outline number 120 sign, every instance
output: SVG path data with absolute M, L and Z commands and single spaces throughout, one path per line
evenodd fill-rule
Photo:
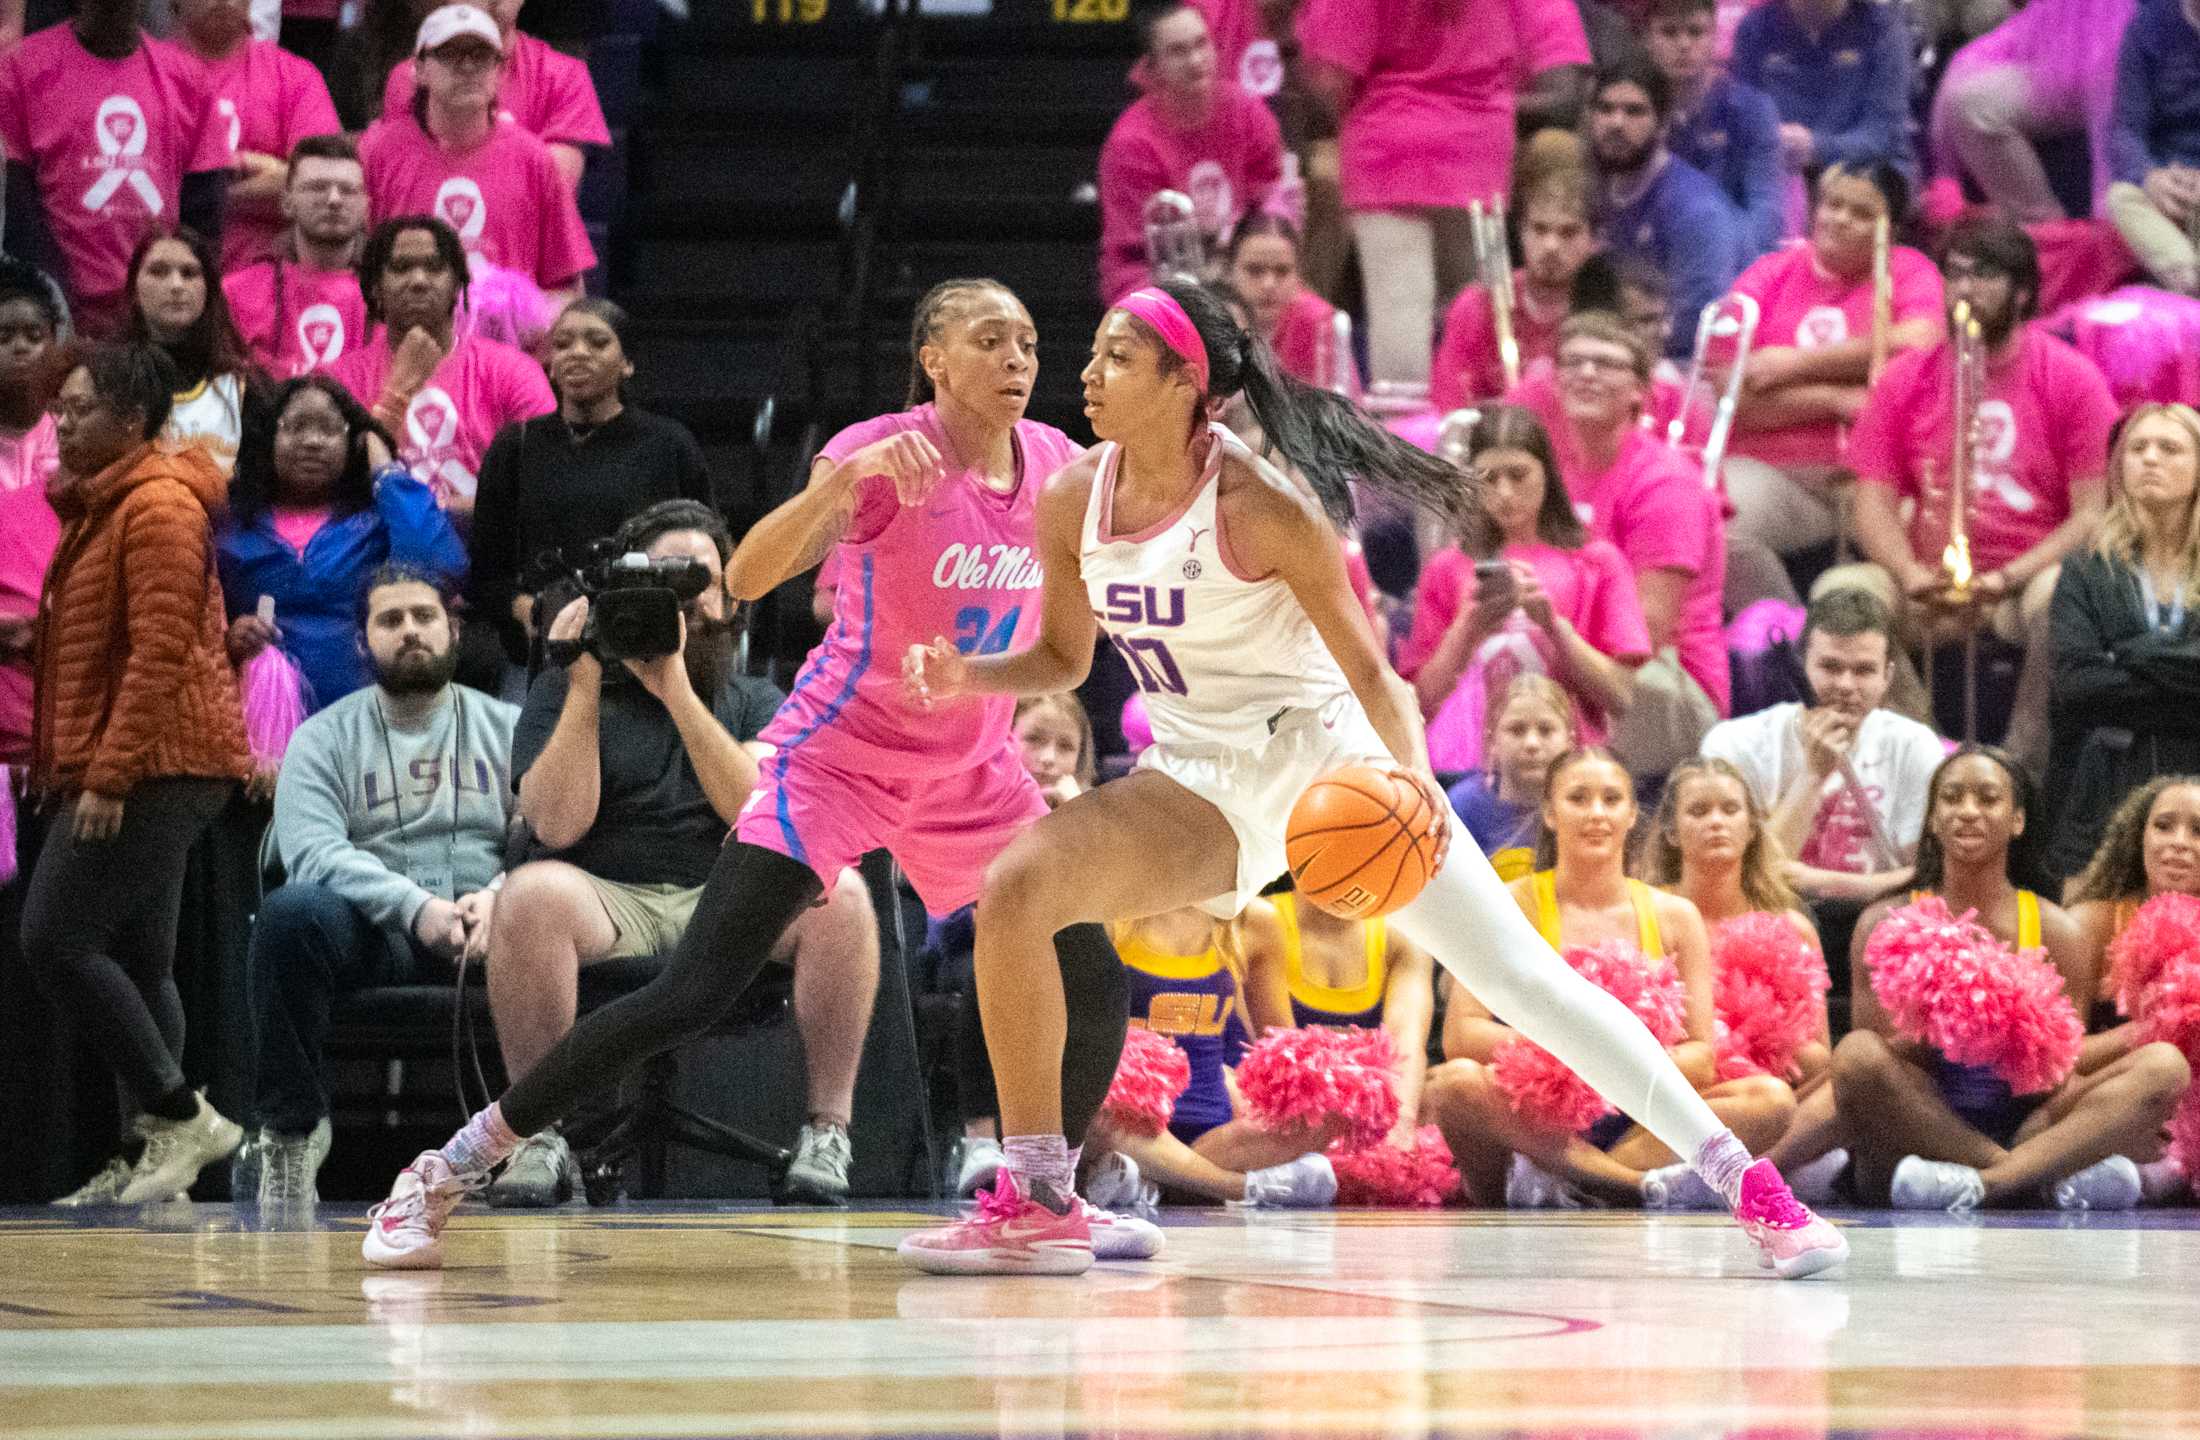
M 750 0 L 753 22 L 759 24 L 817 24 L 825 18 L 829 0 Z
M 1051 0 L 1051 18 L 1057 23 L 1122 23 L 1128 16 L 1129 0 Z

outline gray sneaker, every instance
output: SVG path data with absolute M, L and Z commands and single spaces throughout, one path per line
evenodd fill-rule
M 133 1166 L 127 1159 L 116 1155 L 101 1170 L 76 1190 L 53 1200 L 51 1205 L 70 1208 L 115 1204 L 133 1176 Z
M 243 1129 L 214 1110 L 201 1091 L 196 1097 L 197 1111 L 191 1119 L 181 1121 L 141 1115 L 136 1124 L 146 1139 L 146 1148 L 117 1202 L 130 1205 L 163 1202 L 185 1195 L 205 1165 L 228 1159 L 242 1143 Z
M 1337 1183 L 1330 1161 L 1321 1153 L 1310 1153 L 1284 1164 L 1246 1172 L 1242 1205 L 1247 1208 L 1319 1208 L 1327 1206 L 1335 1199 Z
M 992 1185 L 1004 1162 L 1004 1153 L 1000 1141 L 989 1137 L 966 1137 L 959 1141 L 950 1162 L 949 1171 L 955 1195 L 963 1199 L 973 1199 L 979 1190 Z
M 849 1170 L 852 1159 L 852 1146 L 846 1130 L 836 1125 L 820 1126 L 805 1124 L 797 1140 L 794 1156 L 780 1186 L 782 1200 L 834 1206 L 845 1206 L 849 1195 Z
M 511 1156 L 500 1176 L 483 1192 L 488 1205 L 502 1208 L 550 1208 L 564 1203 L 572 1197 L 577 1170 L 565 1138 L 554 1129 L 547 1129 L 525 1139 Z
M 316 1177 L 332 1146 L 332 1130 L 328 1118 L 324 1116 L 307 1136 L 292 1136 L 263 1128 L 253 1139 L 260 1158 L 256 1195 L 261 1211 L 299 1211 L 318 1204 Z

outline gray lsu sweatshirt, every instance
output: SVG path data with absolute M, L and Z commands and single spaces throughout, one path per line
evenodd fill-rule
M 381 689 L 373 685 L 351 693 L 308 718 L 293 736 L 282 765 L 274 805 L 274 839 L 289 882 L 323 885 L 350 901 L 380 928 L 406 934 L 430 897 L 454 900 L 486 886 L 501 870 L 506 829 L 512 810 L 510 753 L 517 708 L 454 683 L 424 723 L 409 730 L 390 723 Z

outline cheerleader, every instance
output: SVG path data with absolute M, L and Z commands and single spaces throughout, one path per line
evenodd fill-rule
M 1410 1148 L 1423 1087 L 1434 1008 L 1433 960 L 1381 919 L 1347 921 L 1305 904 L 1286 886 L 1270 896 L 1274 943 L 1262 945 L 1248 957 L 1248 1000 L 1256 1035 L 1275 1029 L 1319 1025 L 1388 1031 L 1399 1055 L 1395 1076 L 1400 1118 L 1388 1139 L 1401 1148 Z
M 1552 766 L 1534 872 L 1508 887 L 1516 904 L 1552 948 L 1562 950 L 1614 941 L 1634 944 L 1646 961 L 1671 960 L 1685 990 L 1685 1038 L 1671 1048 L 1672 1061 L 1720 1119 L 1755 1154 L 1783 1132 L 1795 1107 L 1788 1085 L 1768 1075 L 1719 1082 L 1716 1071 L 1712 977 L 1704 921 L 1691 901 L 1626 876 L 1627 839 L 1638 819 L 1633 781 L 1610 752 L 1589 747 L 1564 755 Z M 1446 1020 L 1445 1053 L 1455 1057 L 1430 1076 L 1423 1108 L 1441 1126 L 1456 1158 L 1471 1203 L 1575 1208 L 1587 1199 L 1614 1205 L 1691 1208 L 1718 1203 L 1655 1135 L 1622 1115 L 1610 1115 L 1582 1135 L 1521 1112 L 1499 1082 L 1492 1061 L 1513 1034 L 1464 984 L 1454 990 Z
M 1166 1130 L 1151 1136 L 1132 1133 L 1111 1122 L 1105 1107 L 1089 1141 L 1093 1163 L 1086 1180 L 1086 1196 L 1093 1204 L 1132 1205 L 1142 1198 L 1142 1182 L 1157 1184 L 1168 1197 L 1234 1202 L 1267 1209 L 1327 1206 L 1337 1193 L 1336 1177 L 1322 1151 L 1343 1133 L 1346 1124 L 1263 1126 L 1246 1117 L 1230 1073 L 1255 1029 L 1246 1001 L 1249 944 L 1258 943 L 1271 970 L 1279 933 L 1275 910 L 1258 901 L 1239 917 L 1224 922 L 1193 906 L 1111 928 L 1130 981 L 1132 1024 L 1168 1037 L 1187 1055 L 1191 1083 L 1178 1099 Z
M 1854 1158 L 1850 1181 L 1858 1200 L 1905 1209 L 1967 1211 L 1982 1207 L 2047 1202 L 2067 1210 L 2132 1208 L 2142 1196 L 2138 1164 L 2162 1155 L 2162 1132 L 2190 1078 L 2185 1058 L 2167 1044 L 2144 1045 L 2088 1074 L 2076 1074 L 2045 1094 L 2021 1095 L 1988 1067 L 1956 1064 L 1923 1042 L 1897 1033 L 1875 994 L 1867 956 L 1872 933 L 1899 905 L 1938 895 L 1956 916 L 1969 912 L 2001 942 L 2020 951 L 2043 950 L 2081 1016 L 2089 1011 L 2095 991 L 2093 955 L 2075 918 L 2040 895 L 2047 879 L 2029 825 L 2034 786 L 2021 765 L 2000 749 L 1971 744 L 1946 759 L 1932 775 L 1912 890 L 1880 901 L 1860 918 L 1852 945 L 1852 1015 L 1856 1028 L 1836 1047 L 1832 1075 L 1839 1136 Z

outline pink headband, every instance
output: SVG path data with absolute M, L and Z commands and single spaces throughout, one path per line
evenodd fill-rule
M 1133 291 L 1117 300 L 1113 307 L 1143 321 L 1157 333 L 1162 342 L 1188 364 L 1200 393 L 1205 395 L 1209 385 L 1210 366 L 1204 344 L 1193 322 L 1179 302 L 1158 287 L 1147 286 Z

